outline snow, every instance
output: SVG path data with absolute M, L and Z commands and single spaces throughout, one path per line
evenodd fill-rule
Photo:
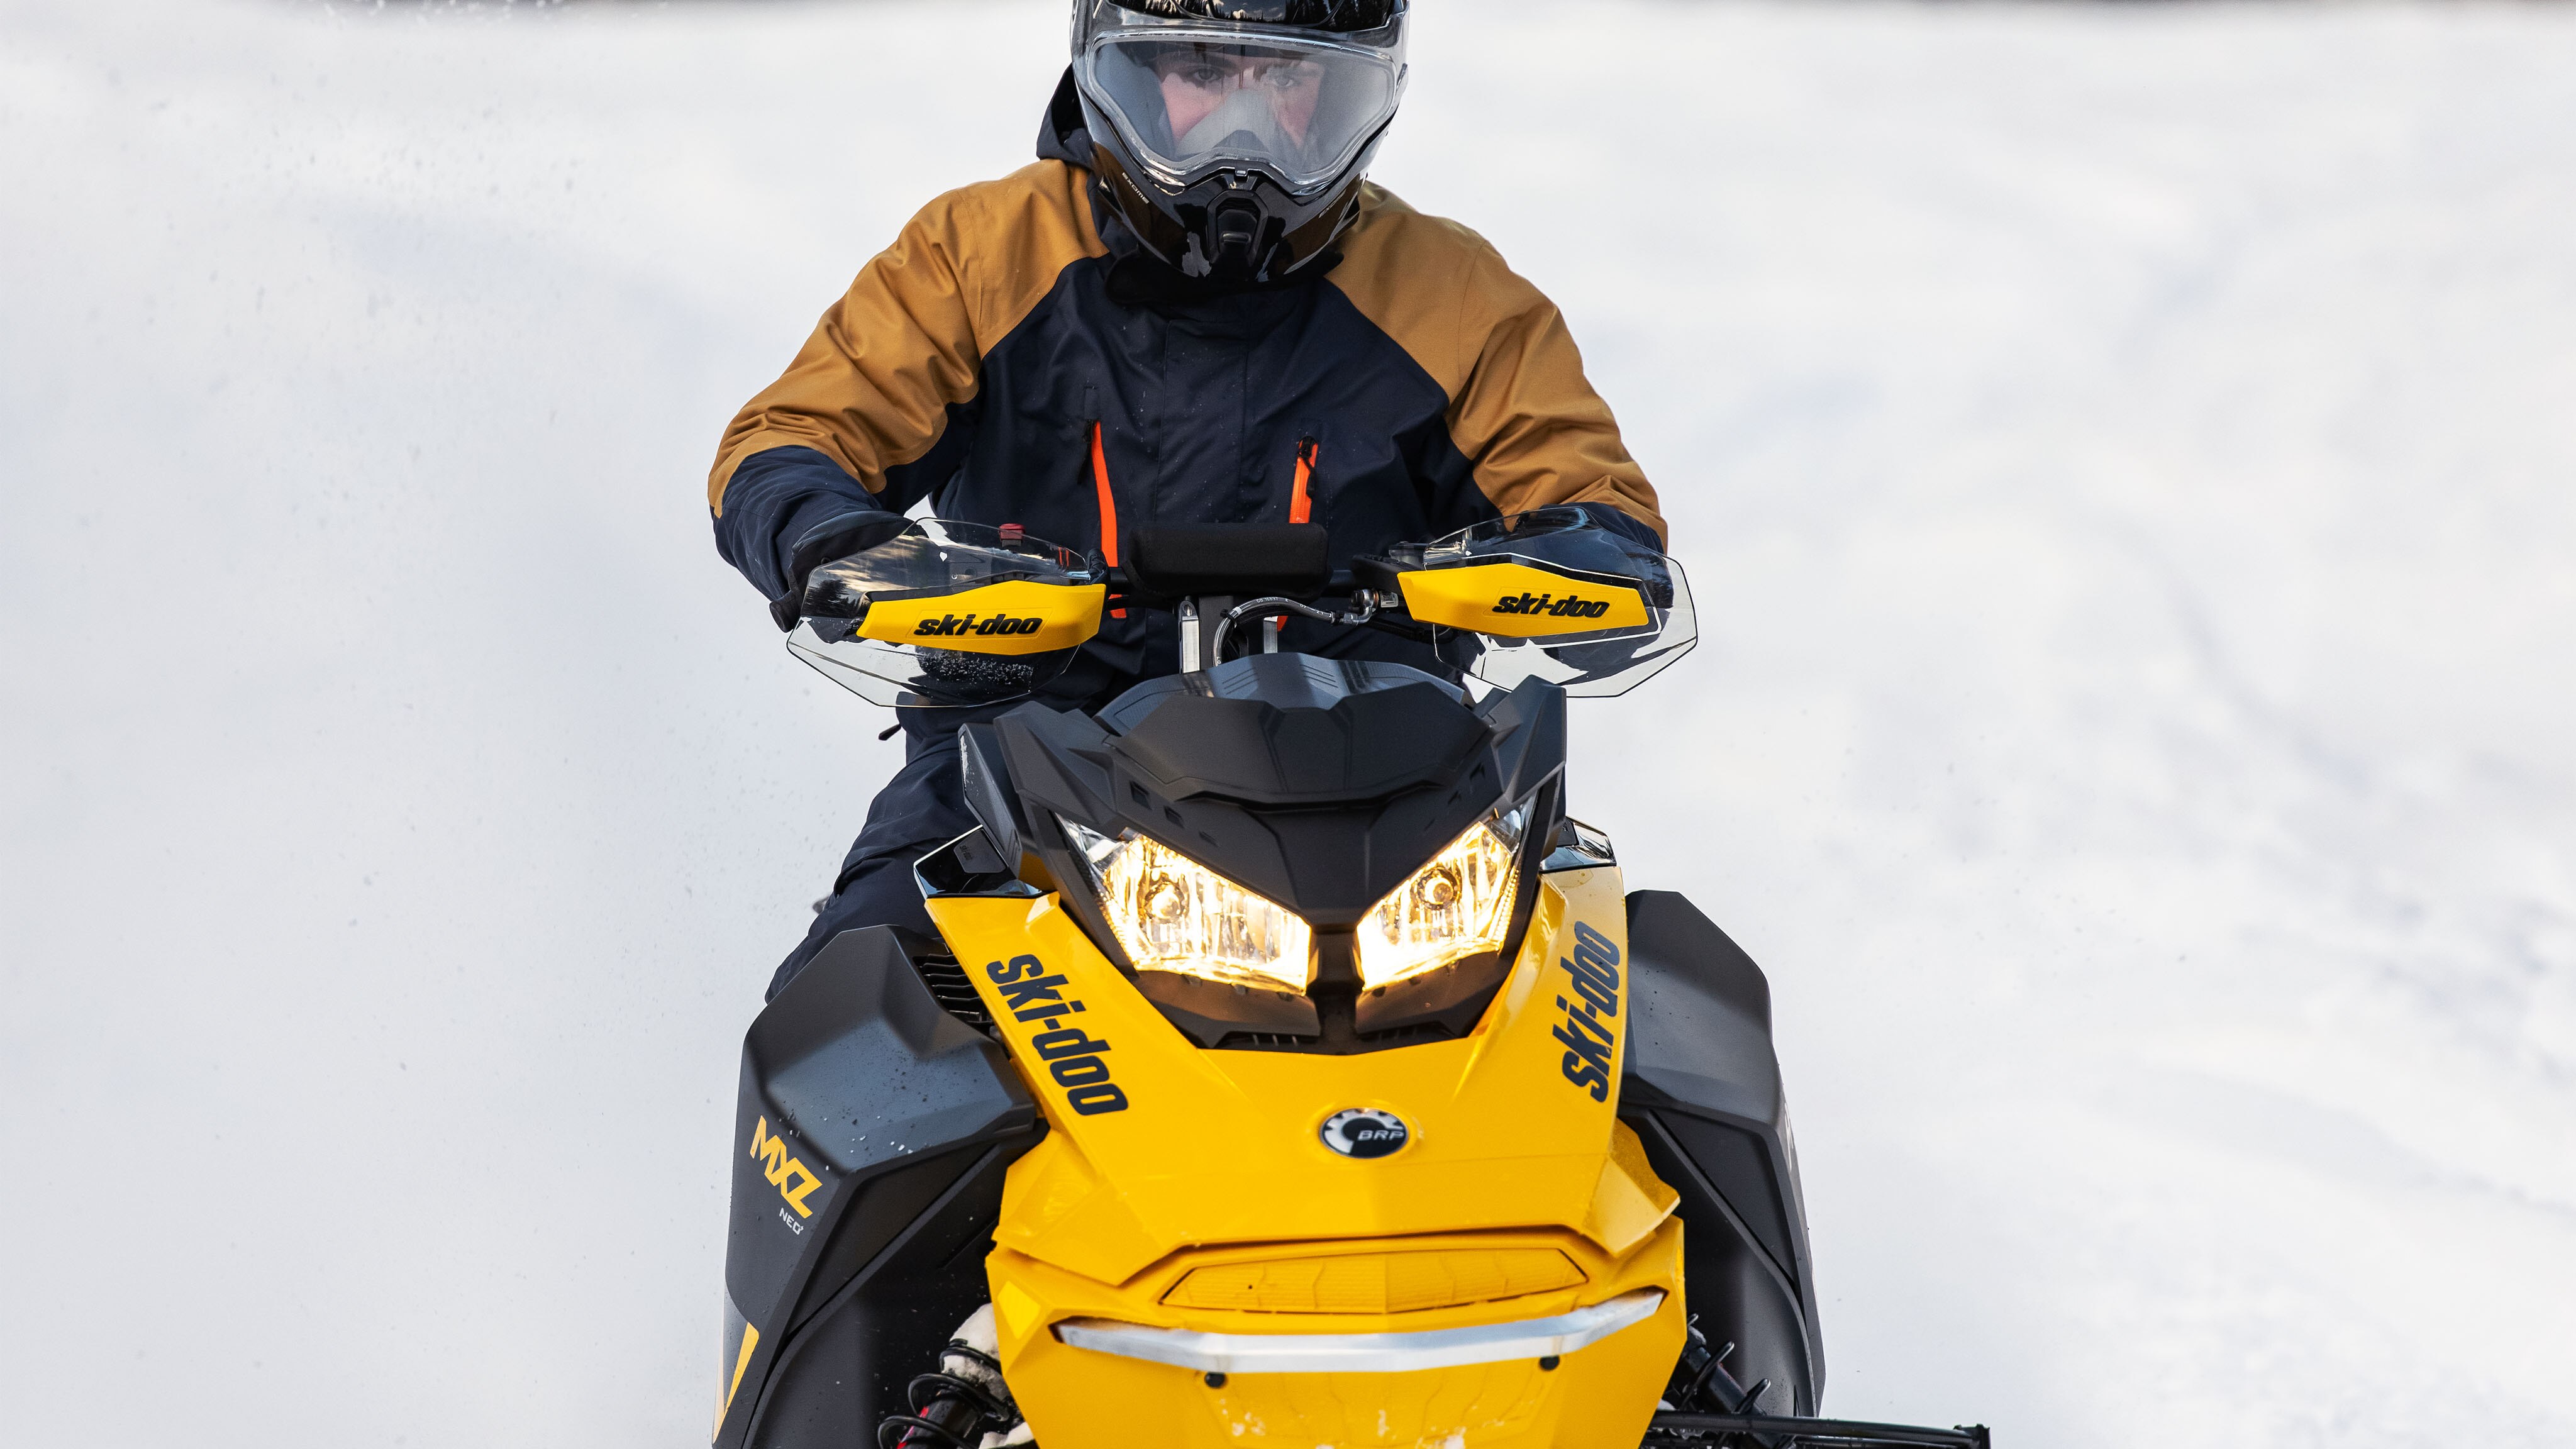
M 2576 11 L 2556 7 L 1815 5 L 1425 5 L 1410 99 L 1377 174 L 1416 203 L 1475 224 L 1559 300 L 1670 509 L 1708 634 L 1684 667 L 1577 720 L 1576 807 L 1622 842 L 1636 884 L 1689 890 L 1772 974 L 1819 1255 L 1835 1412 L 1996 1426 L 2005 1446 L 2553 1446 L 2576 1442 L 2576 200 Z M 712 1406 L 726 1143 L 737 1037 L 893 756 L 871 711 L 796 666 L 708 545 L 699 482 L 719 428 L 900 219 L 941 188 L 1019 164 L 1062 53 L 1060 8 L 1042 3 L 368 9 L 230 0 L 0 0 L 0 944 L 0 1393 L 13 1443 L 562 1446 L 684 1442 Z

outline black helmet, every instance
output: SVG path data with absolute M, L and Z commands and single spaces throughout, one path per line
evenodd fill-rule
M 1273 281 L 1312 261 L 1358 215 L 1361 175 L 1397 109 L 1406 80 L 1403 32 L 1408 0 L 1076 0 L 1072 28 L 1073 74 L 1107 196 L 1145 247 L 1190 276 L 1242 281 Z

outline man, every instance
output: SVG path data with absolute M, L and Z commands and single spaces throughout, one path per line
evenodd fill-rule
M 1047 110 L 1034 166 L 937 198 L 860 274 L 780 379 L 746 405 L 727 430 L 709 484 L 719 551 L 769 597 L 779 625 L 792 629 L 809 571 L 891 537 L 924 498 L 946 519 L 1022 526 L 1030 536 L 1118 559 L 1122 531 L 1144 523 L 1313 522 L 1329 530 L 1333 562 L 1540 506 L 1585 502 L 1597 523 L 1655 541 L 1663 531 L 1653 491 L 1625 450 L 1556 310 L 1472 231 L 1413 211 L 1362 175 L 1402 96 L 1408 0 L 1075 0 L 1073 63 Z M 876 923 L 931 930 L 909 864 L 974 824 L 961 805 L 954 732 L 970 711 L 908 710 L 908 762 L 882 792 L 805 940 L 778 970 L 771 995 L 838 931 Z M 1176 626 L 1168 612 L 1127 606 L 1040 697 L 1060 707 L 1090 707 L 1177 665 Z M 1298 624 L 1285 647 L 1432 662 L 1381 636 Z

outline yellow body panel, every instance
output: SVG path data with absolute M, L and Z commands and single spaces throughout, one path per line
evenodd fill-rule
M 1582 579 L 1520 563 L 1499 561 L 1458 567 L 1407 571 L 1397 578 L 1409 613 L 1417 621 L 1503 638 L 1538 638 L 1645 628 L 1650 621 L 1643 594 L 1632 586 Z
M 928 908 L 988 1006 L 1051 1131 L 1011 1169 L 989 1266 L 1006 1377 L 1047 1449 L 1129 1449 L 1138 1444 L 1455 1445 L 1633 1446 L 1680 1349 L 1683 1326 L 1676 1194 L 1654 1176 L 1610 1094 L 1586 1085 L 1601 1061 L 1614 1084 L 1624 1033 L 1573 985 L 1577 950 L 1626 950 L 1619 873 L 1607 868 L 1545 876 L 1522 951 L 1484 1018 L 1468 1037 L 1349 1056 L 1199 1049 L 1167 1022 L 1062 911 L 1056 899 L 932 898 Z M 1065 1346 L 1050 1327 L 1071 1316 L 1225 1333 L 1402 1333 L 1549 1317 L 1647 1286 L 1666 1290 L 1660 1311 L 1543 1371 L 1533 1361 L 1382 1374 L 1237 1374 L 1215 1389 L 1193 1371 Z M 1407 1145 L 1382 1159 L 1344 1158 L 1321 1143 L 1323 1120 L 1354 1106 L 1391 1111 L 1408 1125 Z M 1350 1288 L 1362 1258 L 1380 1258 L 1375 1290 Z M 1330 1301 L 1293 1288 L 1339 1273 Z
M 872 601 L 857 631 L 862 638 L 964 652 L 1015 655 L 1075 648 L 1096 635 L 1105 599 L 1105 585 L 1048 584 L 1020 578 L 933 597 Z
M 1171 1307 L 1302 1314 L 1381 1314 L 1463 1306 L 1581 1286 L 1587 1276 L 1562 1251 L 1552 1248 L 1479 1247 L 1307 1256 L 1208 1265 L 1193 1269 L 1160 1300 Z

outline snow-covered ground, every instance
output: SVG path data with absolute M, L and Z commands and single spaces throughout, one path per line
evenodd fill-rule
M 1578 717 L 1578 809 L 1619 836 L 1640 884 L 1687 888 L 1770 968 L 1808 1178 L 1838 1412 L 1996 1425 L 2007 1449 L 2576 1443 L 2576 11 L 2564 7 L 2040 8 L 1648 3 L 1424 3 L 1411 99 L 1378 174 L 1422 206 L 1468 219 L 1560 300 L 1671 509 L 1708 635 L 1683 670 Z M 751 592 L 713 559 L 698 490 L 717 431 L 875 246 L 937 189 L 1019 163 L 1061 56 L 1061 7 L 1044 3 L 337 9 L 243 0 L 0 0 L 0 1406 L 10 1445 L 619 1446 L 696 1442 L 712 1399 L 725 1147 L 737 1036 L 892 757 L 869 711 L 788 660 Z

